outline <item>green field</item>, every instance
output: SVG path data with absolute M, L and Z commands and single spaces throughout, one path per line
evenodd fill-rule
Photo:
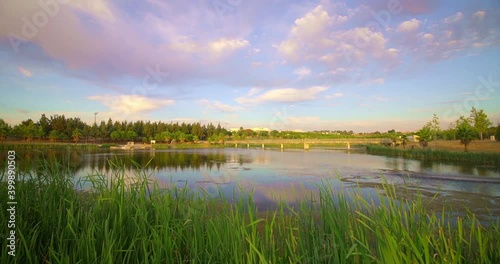
M 0 263 L 497 263 L 500 258 L 500 231 L 498 222 L 480 223 L 473 214 L 457 217 L 450 208 L 444 208 L 437 214 L 428 209 L 420 198 L 410 201 L 402 199 L 393 185 L 385 184 L 378 198 L 382 203 L 377 204 L 354 193 L 334 192 L 328 181 L 319 187 L 320 201 L 301 201 L 299 206 L 293 208 L 284 203 L 273 211 L 259 211 L 253 202 L 251 192 L 241 196 L 232 203 L 220 195 L 215 197 L 203 192 L 197 195 L 188 189 L 160 186 L 141 170 L 134 175 L 125 175 L 124 164 L 113 163 L 113 173 L 109 175 L 90 175 L 85 179 L 92 187 L 85 191 L 75 191 L 72 171 L 62 162 L 42 161 L 21 179 L 21 175 L 17 174 L 16 191 L 17 208 L 16 215 L 16 257 L 5 254 L 7 241 L 4 237 L 0 243 L 2 251 Z M 7 182 L 8 174 L 1 174 L 0 197 L 3 204 L 7 201 Z M 2 209 L 0 216 L 2 228 L 7 226 L 8 212 Z
M 366 148 L 368 153 L 378 155 L 394 156 L 414 159 L 438 161 L 446 161 L 472 164 L 485 165 L 500 165 L 500 153 L 488 152 L 489 153 L 477 152 L 462 152 L 434 149 L 426 149 L 418 148 L 414 149 L 406 148 L 398 148 L 373 145 L 368 145 Z

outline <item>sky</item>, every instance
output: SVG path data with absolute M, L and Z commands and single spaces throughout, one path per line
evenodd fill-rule
M 437 113 L 444 129 L 461 115 L 468 115 L 472 107 L 484 109 L 495 126 L 500 119 L 500 1 L 496 0 L 369 0 L 332 1 L 248 0 L 146 0 L 142 1 L 80 0 L 1 0 L 0 6 L 0 118 L 13 125 L 30 118 L 37 121 L 42 114 L 78 117 L 88 123 L 112 120 L 219 123 L 225 128 L 260 127 L 282 130 L 352 130 L 356 132 L 386 131 L 392 129 L 399 131 L 412 131 L 420 128 Z

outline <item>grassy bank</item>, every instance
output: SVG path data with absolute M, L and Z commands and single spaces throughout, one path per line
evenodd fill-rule
M 93 144 L 75 143 L 58 143 L 38 142 L 0 142 L 0 150 L 24 149 L 65 149 L 69 148 L 74 149 L 97 149 L 98 145 Z
M 16 215 L 16 257 L 6 254 L 6 238 L 0 239 L 0 263 L 446 263 L 494 263 L 500 259 L 500 236 L 499 223 L 491 223 L 487 226 L 481 225 L 472 214 L 462 218 L 454 216 L 448 208 L 443 208 L 443 214 L 436 215 L 427 210 L 422 200 L 397 202 L 394 186 L 385 184 L 380 206 L 359 196 L 335 192 L 328 184 L 320 186 L 320 201 L 313 206 L 306 200 L 297 208 L 288 208 L 285 204 L 275 211 L 259 212 L 253 202 L 251 193 L 231 204 L 222 197 L 199 195 L 182 188 L 161 188 L 145 174 L 125 175 L 122 164 L 113 164 L 114 175 L 91 175 L 86 180 L 91 182 L 92 189 L 84 192 L 75 191 L 71 171 L 60 163 L 51 163 L 43 161 L 29 179 L 16 182 L 16 200 L 18 204 Z M 1 175 L 0 196 L 3 205 L 7 202 L 6 175 Z M 7 226 L 8 212 L 2 209 L 0 216 L 2 228 Z
M 399 148 L 371 145 L 366 146 L 367 153 L 377 155 L 396 156 L 400 157 L 424 160 L 443 161 L 466 163 L 482 165 L 500 165 L 500 153 L 491 153 L 469 152 L 461 152 L 442 150 L 437 150 L 417 148 L 414 149 L 397 147 Z

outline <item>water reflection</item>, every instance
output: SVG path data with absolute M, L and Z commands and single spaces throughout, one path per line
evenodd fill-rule
M 113 175 L 113 163 L 121 164 L 126 174 L 130 176 L 132 182 L 138 166 L 147 166 L 146 172 L 166 188 L 174 185 L 198 190 L 202 189 L 213 196 L 221 192 L 230 200 L 238 195 L 240 189 L 248 193 L 253 192 L 253 197 L 259 208 L 271 208 L 278 200 L 292 205 L 298 200 L 318 200 L 318 186 L 327 180 L 335 191 L 342 192 L 348 190 L 361 192 L 365 195 L 374 195 L 381 187 L 380 183 L 385 179 L 395 184 L 400 194 L 409 196 L 417 194 L 417 190 L 431 202 L 443 204 L 450 203 L 459 208 L 470 205 L 473 211 L 488 214 L 488 209 L 500 206 L 500 167 L 476 167 L 464 164 L 447 163 L 368 155 L 358 150 L 343 151 L 314 149 L 309 151 L 293 150 L 219 149 L 175 150 L 106 151 L 98 150 L 54 150 L 18 151 L 18 171 L 34 169 L 42 159 L 57 160 L 69 165 L 75 171 L 76 179 L 99 173 L 107 175 Z M 489 183 L 464 181 L 469 179 L 482 180 L 488 179 Z M 500 217 L 500 211 L 492 209 L 490 213 Z M 6 153 L 0 153 L 1 160 L 6 160 Z M 81 188 L 89 188 L 88 184 L 82 184 Z M 1 169 L 5 170 L 5 163 L 1 163 Z

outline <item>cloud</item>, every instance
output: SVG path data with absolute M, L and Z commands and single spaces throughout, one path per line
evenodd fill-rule
M 407 54 L 415 58 L 433 62 L 450 59 L 465 52 L 472 52 L 473 49 L 485 48 L 494 46 L 499 44 L 497 21 L 488 11 L 481 10 L 477 11 L 467 11 L 461 12 L 457 12 L 434 22 L 428 20 L 424 25 L 421 21 L 414 18 L 410 20 L 402 22 L 396 29 L 396 34 L 393 35 L 391 41 L 400 45 L 401 49 L 401 54 L 405 55 Z
M 331 16 L 324 9 L 322 5 L 318 5 L 315 9 L 308 13 L 304 16 L 295 20 L 295 26 L 291 30 L 291 35 L 296 37 L 303 38 L 313 37 L 318 35 L 325 31 L 329 25 L 334 24 L 340 24 L 348 20 L 346 16 L 335 15 Z
M 18 66 L 18 71 L 23 75 L 26 77 L 32 77 L 32 72 L 25 68 L 21 66 Z
M 108 107 L 111 113 L 116 114 L 118 113 L 127 115 L 147 112 L 151 112 L 167 106 L 174 105 L 176 100 L 166 99 L 154 99 L 143 96 L 135 95 L 120 95 L 116 96 L 110 95 L 95 95 L 87 97 L 87 99 L 100 102 L 107 107 Z
M 243 28 L 230 34 L 222 34 L 211 29 L 217 26 L 215 22 L 219 21 L 210 1 L 188 3 L 174 0 L 158 5 L 158 1 L 128 3 L 103 0 L 90 1 L 76 0 L 63 4 L 58 4 L 56 11 L 48 14 L 38 1 L 29 1 L 21 5 L 13 2 L 0 3 L 0 49 L 15 53 L 20 58 L 36 59 L 42 68 L 57 62 L 64 65 L 64 74 L 93 82 L 106 83 L 127 76 L 133 78 L 143 78 L 148 73 L 146 68 L 162 65 L 163 69 L 171 74 L 168 83 L 198 80 L 204 78 L 220 78 L 220 72 L 241 72 L 239 67 L 222 63 L 231 58 L 235 50 L 250 46 Z M 47 23 L 40 26 L 36 25 L 31 29 L 25 30 L 23 17 L 32 22 L 35 14 L 48 15 Z M 238 25 L 228 25 L 223 28 L 236 28 Z M 28 51 L 32 49 L 37 50 L 36 54 Z M 33 32 L 26 36 L 23 31 Z
M 496 98 L 488 97 L 483 97 L 479 98 L 475 97 L 476 98 L 466 98 L 462 100 L 455 100 L 442 102 L 439 104 L 448 104 L 461 103 L 471 101 L 479 101 L 492 100 Z M 468 93 L 464 93 L 462 94 L 466 94 Z
M 221 112 L 230 113 L 239 111 L 244 110 L 244 108 L 239 106 L 232 106 L 228 105 L 216 100 L 215 101 L 205 100 L 207 99 L 203 99 L 198 101 L 199 103 L 208 109 L 213 109 L 221 111 Z
M 222 38 L 221 39 L 214 41 L 210 42 L 208 45 L 210 50 L 217 53 L 227 52 L 231 52 L 238 49 L 248 46 L 249 46 L 249 42 L 246 40 L 240 38 L 236 39 L 232 39 Z
M 473 14 L 473 18 L 476 19 L 483 20 L 486 14 L 486 12 L 481 10 L 479 11 L 478 11 Z
M 300 79 L 301 79 L 305 77 L 310 75 L 311 74 L 311 70 L 309 68 L 305 67 L 301 67 L 296 69 L 295 69 L 293 73 L 296 75 L 298 75 Z
M 402 22 L 397 28 L 396 30 L 399 32 L 411 32 L 416 31 L 419 27 L 421 22 L 418 20 L 414 18 L 413 19 L 406 21 Z
M 336 93 L 328 94 L 325 96 L 325 98 L 330 99 L 335 99 L 339 98 L 344 97 L 344 94 L 340 92 Z
M 88 14 L 97 19 L 102 20 L 111 21 L 115 21 L 115 17 L 113 13 L 112 8 L 107 0 L 96 0 L 92 1 L 80 0 L 73 0 L 68 2 L 68 4 L 79 9 L 81 11 Z
M 272 90 L 253 96 L 249 96 L 249 95 L 237 98 L 236 101 L 244 105 L 259 104 L 269 102 L 277 102 L 288 103 L 309 101 L 317 99 L 319 93 L 320 93 L 329 89 L 323 86 L 315 86 L 304 89 L 288 88 L 276 89 Z
M 247 95 L 248 96 L 252 96 L 258 93 L 263 89 L 260 88 L 251 88 Z
M 296 20 L 288 36 L 275 46 L 279 54 L 295 65 L 314 63 L 326 68 L 326 72 L 332 73 L 340 69 L 344 69 L 341 80 L 348 80 L 347 76 L 359 76 L 366 77 L 360 73 L 370 65 L 379 72 L 374 74 L 378 77 L 386 71 L 399 63 L 397 48 L 387 47 L 388 40 L 384 34 L 368 26 L 355 26 L 355 22 L 350 19 L 356 11 L 347 8 L 346 16 L 332 15 L 320 5 Z M 347 28 L 344 23 L 351 26 Z M 333 9 L 338 8 L 334 5 Z

